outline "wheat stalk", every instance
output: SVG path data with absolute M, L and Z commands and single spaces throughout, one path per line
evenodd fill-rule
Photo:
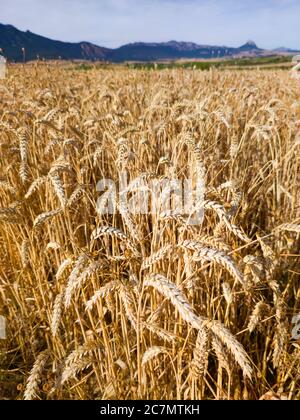
M 24 393 L 24 400 L 31 400 L 37 397 L 37 393 L 39 384 L 43 370 L 45 366 L 49 356 L 49 352 L 46 350 L 39 354 L 35 362 L 27 380 L 26 387 Z
M 215 262 L 219 264 L 223 267 L 236 279 L 245 287 L 244 279 L 242 274 L 231 258 L 221 251 L 211 248 L 207 248 L 195 241 L 188 240 L 179 245 L 182 247 L 188 249 L 194 252 L 191 260 L 198 262 L 199 261 L 206 261 Z
M 160 354 L 165 353 L 167 353 L 167 349 L 162 347 L 157 346 L 153 346 L 149 348 L 148 348 L 143 355 L 142 360 L 142 366 L 144 366 Z

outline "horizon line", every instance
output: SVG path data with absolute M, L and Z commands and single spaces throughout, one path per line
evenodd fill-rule
M 93 45 L 97 47 L 104 48 L 110 50 L 115 50 L 124 46 L 138 44 L 167 44 L 173 42 L 179 43 L 183 43 L 188 44 L 186 43 L 194 44 L 200 47 L 213 47 L 224 48 L 237 49 L 253 42 L 257 48 L 264 51 L 275 51 L 279 49 L 284 49 L 299 52 L 300 49 L 296 49 L 283 46 L 277 46 L 279 47 L 268 49 L 270 48 L 259 47 L 253 39 L 248 39 L 245 43 L 240 45 L 241 46 L 233 47 L 228 45 L 222 44 L 216 45 L 218 44 L 199 44 L 198 42 L 189 40 L 190 41 L 178 41 L 175 39 L 170 39 L 167 41 L 140 41 L 142 40 L 129 42 L 123 44 L 123 43 L 116 47 L 108 47 L 101 43 L 101 45 L 96 41 L 80 40 L 82 41 L 62 41 L 61 39 L 57 39 L 50 37 L 50 38 L 44 35 L 31 31 L 30 29 L 24 30 L 19 29 L 18 27 L 12 24 L 8 23 L 1 23 L 0 21 L 0 25 L 11 27 L 19 31 L 24 33 L 29 32 L 33 34 L 53 41 L 73 44 L 77 44 L 88 43 Z

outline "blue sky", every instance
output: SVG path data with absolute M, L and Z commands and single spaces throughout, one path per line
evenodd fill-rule
M 116 47 L 126 43 L 137 41 L 154 42 L 166 41 L 174 39 L 180 41 L 191 41 L 203 44 L 238 46 L 253 38 L 260 47 L 273 48 L 284 46 L 300 50 L 300 0 L 294 0 L 112 0 L 0 0 L 0 22 L 12 24 L 22 30 L 28 30 L 49 37 L 66 41 L 90 41 L 102 46 Z

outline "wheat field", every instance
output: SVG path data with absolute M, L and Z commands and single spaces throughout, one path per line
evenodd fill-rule
M 6 339 L 0 340 L 0 399 L 163 399 L 197 400 L 300 399 L 300 341 L 293 336 L 292 318 L 300 314 L 300 189 L 300 108 L 299 83 L 286 71 L 182 70 L 135 70 L 120 66 L 79 71 L 75 65 L 38 63 L 10 67 L 6 79 L 0 81 L 0 313 L 6 319 Z M 205 198 L 195 205 L 204 211 L 203 222 L 193 225 L 188 223 L 190 215 L 171 212 L 135 214 L 117 198 L 114 214 L 103 213 L 109 191 L 97 192 L 97 183 L 105 177 L 119 185 L 120 172 L 127 172 L 129 182 L 139 178 L 146 180 L 191 179 L 194 187 L 201 186 Z

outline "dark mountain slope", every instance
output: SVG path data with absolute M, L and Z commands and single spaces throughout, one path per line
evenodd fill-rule
M 87 42 L 75 43 L 63 42 L 49 39 L 45 37 L 37 35 L 29 31 L 24 32 L 19 30 L 13 26 L 0 24 L 0 47 L 2 50 L 4 55 L 11 60 L 18 61 L 22 61 L 23 57 L 22 48 L 25 48 L 26 60 L 36 59 L 38 56 L 47 59 L 51 59 L 60 57 L 63 59 L 76 59 L 101 60 L 106 59 L 110 50 L 105 48 L 99 47 Z
M 115 62 L 136 61 L 174 60 L 183 59 L 201 59 L 229 57 L 257 57 L 267 55 L 276 55 L 294 53 L 295 51 L 285 49 L 269 51 L 258 48 L 254 41 L 250 41 L 238 48 L 232 48 L 224 46 L 216 46 L 200 45 L 190 42 L 182 42 L 172 41 L 160 43 L 144 43 L 140 42 L 125 45 L 115 49 L 110 49 L 98 46 L 88 42 L 72 43 L 53 40 L 33 33 L 29 31 L 21 31 L 11 25 L 6 25 L 0 24 L 0 47 L 4 56 L 13 61 L 22 61 L 24 58 L 22 49 L 25 48 L 25 60 L 35 60 L 38 57 L 48 59 L 67 59 L 90 60 L 102 60 Z

